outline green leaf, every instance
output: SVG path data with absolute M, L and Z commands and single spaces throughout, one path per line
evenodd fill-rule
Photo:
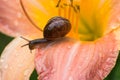
M 38 76 L 36 70 L 34 68 L 34 70 L 30 77 L 30 80 L 39 80 L 37 78 Z
M 120 80 L 120 53 L 119 51 L 119 55 L 115 66 L 111 72 L 104 80 Z
M 10 41 L 13 40 L 13 37 L 8 36 L 0 32 L 0 56 L 3 50 Z

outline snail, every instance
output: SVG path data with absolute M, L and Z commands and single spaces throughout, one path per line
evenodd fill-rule
M 29 43 L 22 46 L 22 47 L 28 45 L 29 45 L 29 49 L 31 50 L 35 49 L 38 44 L 45 43 L 49 41 L 53 41 L 57 39 L 65 36 L 71 29 L 71 24 L 69 20 L 65 18 L 58 16 L 54 16 L 56 17 L 51 17 L 53 18 L 49 19 L 43 30 L 43 33 L 44 38 L 32 40 L 31 41 L 23 37 L 20 37 L 28 41 Z M 34 23 L 29 16 L 26 11 L 23 4 L 22 0 L 20 0 L 21 7 L 24 13 L 28 19 L 36 28 L 42 31 L 41 29 L 39 29 L 37 25 L 35 24 Z
M 53 41 L 59 38 L 61 38 L 65 36 L 71 29 L 71 24 L 69 20 L 65 18 L 58 16 L 54 17 L 52 17 L 48 22 L 44 28 L 43 33 L 44 38 L 32 40 L 30 41 L 22 37 L 20 37 L 26 40 L 30 42 L 29 43 L 22 46 L 22 47 L 28 45 L 29 45 L 29 49 L 31 50 L 35 49 L 38 44 L 45 43 L 49 41 Z

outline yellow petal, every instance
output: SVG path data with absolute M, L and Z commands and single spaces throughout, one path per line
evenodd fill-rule
M 98 38 L 103 36 L 109 27 L 110 29 L 111 27 L 109 25 L 109 21 L 112 13 L 115 13 L 112 11 L 114 6 L 116 6 L 116 4 L 114 4 L 115 0 L 73 0 L 73 3 L 72 0 L 64 0 L 60 1 L 59 7 L 56 7 L 57 3 L 58 5 L 59 0 L 35 0 L 37 1 L 25 0 L 27 1 L 23 1 L 25 7 L 28 14 L 31 18 L 39 27 L 39 28 L 43 29 L 48 20 L 49 19 L 54 16 L 61 16 L 69 19 L 72 24 L 72 29 L 69 35 L 75 38 L 82 40 L 94 40 Z
M 59 15 L 56 13 L 58 12 L 56 6 L 57 2 L 56 2 L 53 0 L 24 0 L 23 3 L 24 6 L 28 14 L 35 24 L 37 24 L 39 28 L 40 27 L 43 31 L 43 29 L 47 22 L 51 17 Z
M 3 80 L 29 80 L 29 78 L 31 74 L 34 69 L 34 52 L 33 50 L 31 54 L 30 51 L 28 47 L 29 46 L 24 47 L 20 47 L 28 42 L 26 42 L 26 41 L 18 37 L 12 41 L 5 49 L 2 54 L 0 60 L 0 76 L 1 74 L 0 78 Z
M 58 0 L 35 0 L 37 1 L 29 0 L 25 0 L 27 1 L 23 1 L 23 4 L 26 11 L 30 17 L 32 21 L 36 24 L 37 24 L 38 27 L 43 30 L 43 29 L 45 26 L 47 22 L 51 17 L 56 16 L 61 16 L 66 18 L 70 20 L 71 24 L 73 25 L 72 28 L 72 29 L 69 35 L 75 38 L 79 37 L 78 36 L 78 31 L 77 29 L 79 28 L 75 29 L 77 26 L 78 28 L 78 20 L 77 22 L 78 18 L 78 14 L 77 16 L 76 13 L 74 9 L 71 5 L 71 1 L 69 0 L 61 0 L 60 3 L 59 7 L 56 7 L 59 2 Z M 77 3 L 78 6 L 77 7 L 79 6 L 79 2 L 81 1 L 78 0 Z
M 79 33 L 83 35 L 82 36 L 80 35 L 80 38 L 83 38 L 83 41 L 85 36 L 85 39 L 92 40 L 94 40 L 98 38 L 103 36 L 105 31 L 106 31 L 107 26 L 108 28 L 107 24 L 108 26 L 108 22 L 110 15 L 111 7 L 112 5 L 111 0 L 81 0 L 80 5 L 80 13 L 79 18 L 80 18 L 78 26 Z

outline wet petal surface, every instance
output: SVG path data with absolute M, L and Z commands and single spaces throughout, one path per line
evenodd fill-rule
M 38 49 L 35 60 L 36 68 L 39 75 L 39 80 L 103 80 L 109 73 L 115 64 L 117 56 L 118 56 L 118 50 L 116 46 L 116 41 L 113 34 L 109 34 L 98 40 L 94 42 L 77 42 L 73 40 L 69 39 L 64 39 L 57 41 L 51 43 L 44 47 L 43 46 Z
M 31 74 L 34 69 L 34 52 L 33 50 L 31 55 L 29 48 L 27 47 L 29 46 L 24 47 L 20 47 L 28 42 L 26 42 L 26 41 L 18 37 L 19 38 L 14 39 L 8 46 L 7 45 L 1 56 L 0 61 L 0 80 L 29 80 L 29 78 Z
M 4 33 L 12 36 L 16 36 L 20 35 L 27 36 L 25 35 L 31 36 L 35 38 L 39 36 L 40 37 L 42 33 L 41 32 L 41 31 L 33 26 L 29 21 L 24 14 L 20 4 L 19 0 L 0 0 L 0 31 Z

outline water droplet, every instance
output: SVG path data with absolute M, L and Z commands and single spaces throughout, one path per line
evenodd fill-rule
M 71 67 L 68 67 L 69 72 L 71 69 Z
M 18 18 L 21 18 L 22 17 L 22 13 L 18 12 L 17 15 Z
M 55 71 L 55 69 L 53 69 L 52 68 L 51 73 L 54 73 Z
M 31 70 L 27 69 L 24 71 L 24 80 L 28 80 L 29 78 L 28 73 L 29 75 L 30 71 Z
M 18 67 L 22 67 L 23 65 L 22 64 L 18 64 Z
M 28 68 L 27 70 L 24 71 L 24 76 L 27 76 L 29 73 L 30 72 Z
M 19 23 L 16 19 L 14 22 L 15 27 L 16 25 L 17 27 Z
M 73 80 L 73 77 L 71 76 L 70 75 L 69 80 Z
M 44 76 L 44 80 L 48 80 L 50 78 L 46 76 L 45 78 Z
M 3 25 L 7 28 L 10 26 L 7 24 Z
M 17 57 L 19 54 L 20 53 L 16 53 L 15 56 Z
M 114 29 L 116 28 L 116 25 L 117 27 L 120 26 L 120 24 L 118 23 L 114 23 L 116 24 L 111 24 L 111 28 Z
M 2 70 L 2 66 L 0 66 L 0 70 Z
M 14 69 L 12 68 L 14 67 L 10 67 L 10 70 Z
M 78 69 L 81 69 L 81 66 L 78 66 Z
M 7 63 L 4 67 L 6 70 L 8 67 Z
M 71 47 L 72 46 L 68 46 L 69 50 Z
M 2 0 L 5 1 L 9 1 L 7 0 Z
M 4 61 L 4 59 L 2 57 L 0 60 L 0 63 L 3 63 Z

